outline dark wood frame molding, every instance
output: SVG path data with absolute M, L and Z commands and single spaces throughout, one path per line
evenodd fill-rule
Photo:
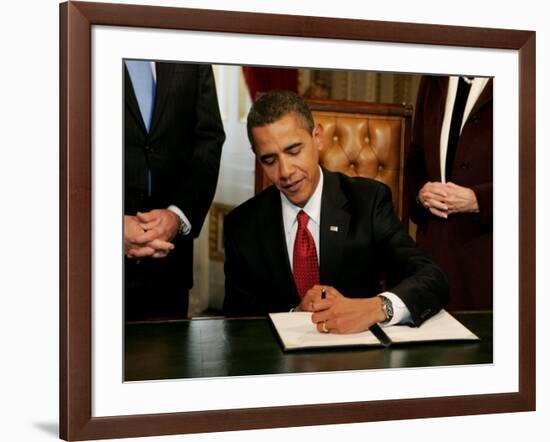
M 113 438 L 298 426 L 525 411 L 535 410 L 535 91 L 535 32 L 524 31 L 313 17 L 112 4 L 68 2 L 60 5 L 60 437 L 67 440 Z M 91 417 L 92 372 L 91 311 L 91 59 L 91 29 L 93 25 L 105 25 L 318 38 L 507 49 L 518 51 L 519 57 L 519 255 L 519 392 L 463 396 L 261 408 L 104 417 Z

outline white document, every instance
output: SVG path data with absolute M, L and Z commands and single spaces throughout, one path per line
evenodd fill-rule
M 382 328 L 383 330 L 390 339 L 392 343 L 397 343 L 431 341 L 471 340 L 478 340 L 480 339 L 445 310 L 441 311 L 426 321 L 419 327 L 412 327 L 404 325 L 398 325 Z
M 290 313 L 270 313 L 269 316 L 277 331 L 285 349 L 294 349 L 337 346 L 362 345 L 381 345 L 380 341 L 369 331 L 353 334 L 344 334 L 322 333 L 318 332 L 316 326 L 311 319 L 311 313 L 307 312 L 292 312 Z
M 370 331 L 352 334 L 319 333 L 311 320 L 311 312 L 290 312 L 288 313 L 270 313 L 269 316 L 279 336 L 285 350 L 289 350 L 324 347 L 349 346 L 383 346 L 382 342 Z M 476 340 L 480 339 L 446 311 L 442 310 L 419 327 L 412 327 L 400 325 L 381 328 L 391 343 L 403 343 L 429 341 Z

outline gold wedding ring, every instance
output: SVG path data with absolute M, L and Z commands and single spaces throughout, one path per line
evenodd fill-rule
M 325 333 L 329 333 L 329 331 L 326 326 L 326 321 L 323 321 L 322 324 L 322 332 Z

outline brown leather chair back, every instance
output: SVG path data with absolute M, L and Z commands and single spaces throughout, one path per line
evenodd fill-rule
M 412 106 L 408 105 L 385 104 L 345 101 L 322 100 L 307 100 L 312 111 L 315 122 L 321 124 L 324 129 L 324 142 L 320 156 L 320 164 L 329 170 L 341 172 L 351 176 L 359 176 L 372 178 L 387 184 L 391 189 L 394 206 L 404 225 L 408 226 L 408 217 L 403 188 L 403 178 L 404 162 L 410 143 L 410 134 Z M 271 184 L 261 169 L 261 165 L 256 162 L 256 192 L 260 191 Z

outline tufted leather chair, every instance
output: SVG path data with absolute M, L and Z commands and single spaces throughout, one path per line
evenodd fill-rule
M 408 227 L 408 213 L 403 188 L 403 168 L 410 142 L 410 134 L 412 106 L 346 101 L 322 100 L 308 100 L 315 121 L 324 127 L 324 142 L 320 156 L 320 164 L 331 171 L 338 171 L 351 176 L 362 176 L 376 179 L 388 185 L 391 189 L 394 206 L 404 225 Z M 261 165 L 256 162 L 256 193 L 262 190 L 271 183 L 261 169 Z

